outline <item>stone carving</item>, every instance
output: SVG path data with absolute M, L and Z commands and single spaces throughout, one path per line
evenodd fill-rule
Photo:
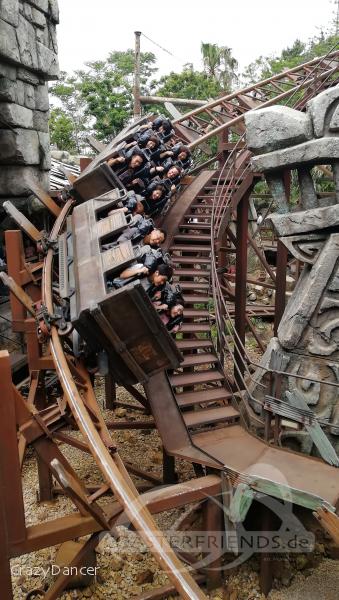
M 58 78 L 58 67 L 56 33 L 56 26 L 59 20 L 57 0 L 0 0 L 0 203 L 8 199 L 20 206 L 23 198 L 29 194 L 27 182 L 32 175 L 48 189 L 49 180 L 48 173 L 50 166 L 48 127 L 49 109 L 47 81 Z
M 264 368 L 271 367 L 272 357 L 278 353 L 288 374 L 280 377 L 280 399 L 288 404 L 292 392 L 299 395 L 320 421 L 322 427 L 339 453 L 339 388 L 328 384 L 339 384 L 339 163 L 339 85 L 323 92 L 309 102 L 305 113 L 277 106 L 247 113 L 246 120 L 248 147 L 256 154 L 252 159 L 253 170 L 264 172 L 278 211 L 268 217 L 278 236 L 293 256 L 304 264 L 302 273 L 286 307 L 278 329 L 278 337 L 272 339 L 262 359 L 262 368 L 257 370 L 250 391 L 249 401 L 258 415 L 262 410 L 262 403 L 271 389 L 270 378 Z M 325 164 L 331 168 L 335 185 L 335 195 L 320 199 L 316 192 L 312 176 L 312 167 Z M 326 448 L 316 448 L 305 432 L 288 429 L 281 437 L 289 446 L 298 443 L 301 450 L 326 455 Z M 284 176 L 285 172 L 291 169 L 297 170 L 300 193 L 299 205 L 293 209 L 289 206 Z

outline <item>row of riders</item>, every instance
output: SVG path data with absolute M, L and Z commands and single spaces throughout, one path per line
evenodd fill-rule
M 182 178 L 192 166 L 191 152 L 187 146 L 173 141 L 174 131 L 170 121 L 159 115 L 155 120 L 140 127 L 130 140 L 111 158 L 107 162 L 119 179 L 127 192 L 127 198 L 123 203 L 125 212 L 129 217 L 129 225 L 115 242 L 122 243 L 128 240 L 138 247 L 135 262 L 108 283 L 109 287 L 113 289 L 121 287 L 134 280 L 139 279 L 152 303 L 169 332 L 174 335 L 179 331 L 183 321 L 184 301 L 180 287 L 172 284 L 173 269 L 170 258 L 161 248 L 166 238 L 166 231 L 155 226 L 152 218 L 164 210 L 178 186 Z

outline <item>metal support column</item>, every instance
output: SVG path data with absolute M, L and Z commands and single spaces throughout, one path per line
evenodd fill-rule
M 174 484 L 178 482 L 178 478 L 177 474 L 175 470 L 175 457 L 170 455 L 166 453 L 165 449 L 163 449 L 163 484 Z
M 288 251 L 284 244 L 278 239 L 277 246 L 276 280 L 275 314 L 274 325 L 274 335 L 276 336 L 281 319 L 285 309 L 286 299 L 286 276 L 288 257 Z M 291 179 L 291 174 L 289 170 L 284 173 L 284 182 L 287 201 L 290 197 Z
M 203 529 L 206 533 L 205 547 L 202 551 L 206 561 L 205 569 L 207 577 L 207 587 L 210 591 L 222 585 L 222 566 L 223 544 L 223 532 L 224 528 L 222 504 L 214 498 L 210 498 L 203 504 Z
M 234 374 L 236 382 L 241 389 L 243 388 L 242 377 L 244 373 L 244 351 L 241 345 L 245 346 L 246 314 L 246 289 L 247 267 L 247 248 L 248 226 L 248 201 L 251 191 L 247 191 L 239 202 L 237 209 L 236 238 L 236 257 L 235 302 L 235 330 L 237 334 L 236 342 L 239 343 L 234 352 L 235 364 L 235 370 Z
M 115 379 L 111 371 L 105 376 L 105 408 L 113 411 L 116 406 L 116 383 Z

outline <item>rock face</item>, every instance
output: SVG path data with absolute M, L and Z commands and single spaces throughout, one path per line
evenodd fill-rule
M 272 339 L 255 375 L 248 399 L 255 411 L 260 414 L 265 396 L 272 394 L 268 369 L 285 372 L 280 381 L 280 391 L 278 400 L 290 405 L 290 409 L 303 406 L 303 410 L 312 411 L 322 424 L 323 432 L 314 423 L 305 431 L 286 430 L 281 439 L 304 452 L 311 452 L 321 456 L 330 463 L 334 460 L 332 444 L 339 455 L 339 387 L 339 327 L 339 85 L 323 92 L 308 103 L 306 115 L 283 107 L 272 107 L 250 113 L 247 119 L 247 138 L 255 155 L 252 161 L 253 169 L 264 172 L 278 211 L 268 217 L 281 241 L 293 256 L 303 264 L 302 273 L 285 309 L 278 329 L 277 338 Z M 312 176 L 312 168 L 316 165 L 326 165 L 332 170 L 335 193 L 331 198 L 319 197 Z M 289 204 L 284 175 L 286 169 L 297 169 L 300 198 L 297 208 Z
M 312 126 L 309 116 L 285 106 L 272 106 L 256 111 L 250 111 L 245 115 L 247 146 L 256 153 L 263 153 L 270 152 L 295 144 L 302 143 L 312 138 Z
M 0 204 L 7 199 L 22 201 L 22 196 L 30 194 L 26 183 L 29 176 L 33 176 L 48 189 L 49 181 L 50 157 L 48 128 L 49 106 L 47 82 L 58 77 L 58 65 L 56 35 L 56 26 L 59 21 L 58 0 L 0 0 L 0 188 Z

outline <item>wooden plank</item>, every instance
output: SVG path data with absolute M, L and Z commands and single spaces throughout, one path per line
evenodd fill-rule
M 321 507 L 313 513 L 321 525 L 331 536 L 335 542 L 339 545 L 339 520 L 338 516 L 334 513 L 330 511 L 325 507 Z
M 5 201 L 3 204 L 3 207 L 6 212 L 25 233 L 36 243 L 41 241 L 42 237 L 42 233 L 26 218 L 24 214 L 20 211 L 9 201 Z
M 61 209 L 57 204 L 43 188 L 39 185 L 37 181 L 32 178 L 29 180 L 28 187 L 32 192 L 38 199 L 50 212 L 52 214 L 56 217 L 58 217 L 61 211 Z

